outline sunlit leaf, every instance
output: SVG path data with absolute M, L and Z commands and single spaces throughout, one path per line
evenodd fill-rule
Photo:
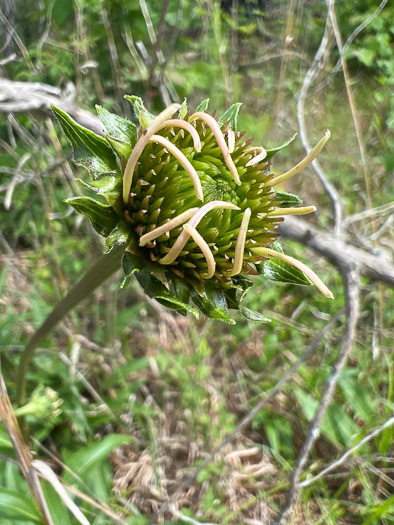
M 202 294 L 192 291 L 192 300 L 196 305 L 207 317 L 220 320 L 229 324 L 235 324 L 235 321 L 229 316 L 228 307 L 225 294 L 220 290 L 215 289 L 215 288 L 207 283 Z
M 142 128 L 145 129 L 149 126 L 150 122 L 155 118 L 145 107 L 142 99 L 137 96 L 132 96 L 126 95 L 123 97 L 132 103 L 133 108 Z
M 219 126 L 223 126 L 226 122 L 230 121 L 230 127 L 233 131 L 237 131 L 237 125 L 238 115 L 240 108 L 242 105 L 242 103 L 235 103 L 219 118 L 218 122 Z
M 117 170 L 117 164 L 115 155 L 110 146 L 104 138 L 85 128 L 79 124 L 66 113 L 55 106 L 51 106 L 56 117 L 65 134 L 74 150 L 74 157 L 76 164 L 83 166 L 89 171 L 93 178 L 96 178 L 103 174 L 113 172 Z
M 208 109 L 209 101 L 210 99 L 208 98 L 204 100 L 197 106 L 196 111 L 197 112 L 203 112 L 207 110 Z

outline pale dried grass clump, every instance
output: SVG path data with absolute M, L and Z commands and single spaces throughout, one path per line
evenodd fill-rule
M 201 436 L 192 436 L 188 415 L 174 407 L 174 395 L 168 395 L 165 408 L 154 425 L 155 443 L 147 443 L 138 450 L 133 446 L 119 449 L 113 457 L 114 469 L 114 490 L 116 494 L 129 502 L 145 515 L 151 516 L 158 522 L 172 517 L 165 503 L 171 502 L 178 510 L 189 509 L 200 519 L 215 519 L 215 515 L 207 510 L 203 502 L 210 487 L 220 494 L 220 504 L 226 506 L 229 512 L 234 512 L 245 506 L 233 523 L 269 523 L 274 515 L 268 501 L 258 497 L 260 492 L 271 489 L 276 485 L 279 470 L 272 457 L 259 446 L 255 445 L 248 437 L 241 436 L 235 441 L 227 445 L 216 459 L 216 464 L 220 464 L 221 474 L 208 474 L 201 483 L 195 482 L 179 491 L 179 487 L 186 481 L 199 463 L 208 456 L 211 450 L 210 444 Z M 215 410 L 216 403 L 212 402 L 211 406 Z M 216 414 L 212 413 L 213 421 Z

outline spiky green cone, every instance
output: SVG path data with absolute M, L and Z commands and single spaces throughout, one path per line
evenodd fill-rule
M 182 314 L 190 312 L 198 317 L 198 309 L 208 316 L 233 323 L 227 308 L 238 308 L 245 316 L 257 320 L 264 319 L 261 315 L 244 308 L 242 302 L 247 290 L 252 284 L 248 276 L 263 272 L 270 279 L 301 284 L 311 283 L 290 257 L 285 256 L 278 245 L 274 251 L 268 248 L 275 240 L 277 223 L 283 220 L 282 214 L 310 213 L 314 207 L 296 207 L 302 202 L 293 195 L 276 191 L 274 184 L 292 176 L 291 171 L 276 178 L 269 171 L 271 157 L 293 139 L 273 150 L 251 147 L 252 140 L 244 140 L 244 134 L 236 131 L 239 104 L 232 106 L 221 119 L 214 119 L 205 112 L 207 103 L 203 103 L 192 116 L 184 103 L 179 109 L 175 105 L 155 119 L 144 107 L 140 98 L 127 97 L 132 103 L 140 123 L 139 135 L 133 123 L 98 107 L 98 112 L 105 128 L 105 138 L 101 138 L 80 126 L 61 110 L 52 108 L 74 149 L 76 163 L 87 168 L 93 179 L 92 183 L 81 182 L 106 199 L 107 205 L 86 197 L 76 197 L 67 201 L 78 211 L 88 216 L 96 230 L 107 238 L 107 249 L 111 250 L 116 244 L 124 244 L 123 268 L 126 276 L 124 285 L 134 273 L 147 294 Z

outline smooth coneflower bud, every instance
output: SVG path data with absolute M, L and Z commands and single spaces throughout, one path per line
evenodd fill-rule
M 208 114 L 204 102 L 191 116 L 185 105 L 172 104 L 155 118 L 146 111 L 141 100 L 136 97 L 127 97 L 134 105 L 141 124 L 139 133 L 132 123 L 100 108 L 99 114 L 106 129 L 105 139 L 85 131 L 60 110 L 53 109 L 75 150 L 76 161 L 88 168 L 96 179 L 89 186 L 107 199 L 108 205 L 80 197 L 68 201 L 79 211 L 86 214 L 99 232 L 108 237 L 108 251 L 116 244 L 125 244 L 124 268 L 128 277 L 136 271 L 137 278 L 149 295 L 184 314 L 195 309 L 189 305 L 190 298 L 206 315 L 231 322 L 226 308 L 241 308 L 242 297 L 250 284 L 246 276 L 257 274 L 264 265 L 275 260 L 293 270 L 295 277 L 291 282 L 302 284 L 314 283 L 327 298 L 333 295 L 315 274 L 297 260 L 271 248 L 278 235 L 275 230 L 284 216 L 312 213 L 317 209 L 313 206 L 300 207 L 301 201 L 295 196 L 276 189 L 276 185 L 289 179 L 308 165 L 318 155 L 330 136 L 328 131 L 311 152 L 297 165 L 282 175 L 274 177 L 270 172 L 270 159 L 281 147 L 270 150 L 254 145 L 235 129 L 240 104 L 233 105 L 220 120 Z M 82 159 L 77 150 L 80 142 L 91 153 Z

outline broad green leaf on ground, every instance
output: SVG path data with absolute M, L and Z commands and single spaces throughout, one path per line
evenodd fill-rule
M 84 480 L 91 470 L 107 459 L 114 449 L 123 444 L 129 443 L 131 439 L 129 436 L 118 434 L 111 434 L 106 436 L 99 441 L 82 448 L 75 452 L 64 451 L 64 461 L 68 468 Z M 64 477 L 65 481 L 70 482 L 75 482 L 75 478 L 68 472 L 65 472 Z
M 41 484 L 46 502 L 51 516 L 53 520 L 55 525 L 73 525 L 72 521 L 71 521 L 69 512 L 64 502 L 63 501 L 51 485 L 45 479 Z
M 25 494 L 1 487 L 0 490 L 0 516 L 1 520 L 12 520 L 12 523 L 16 524 L 20 522 L 26 523 L 27 522 L 42 525 L 43 521 L 40 513 L 33 499 Z
M 360 433 L 360 428 L 346 412 L 342 406 L 336 403 L 332 403 L 329 408 L 323 420 L 321 427 L 321 433 L 337 446 L 342 448 L 351 446 L 355 437 Z M 295 387 L 293 390 L 297 399 L 301 410 L 308 421 L 311 421 L 318 406 L 318 401 L 305 392 L 301 388 Z

